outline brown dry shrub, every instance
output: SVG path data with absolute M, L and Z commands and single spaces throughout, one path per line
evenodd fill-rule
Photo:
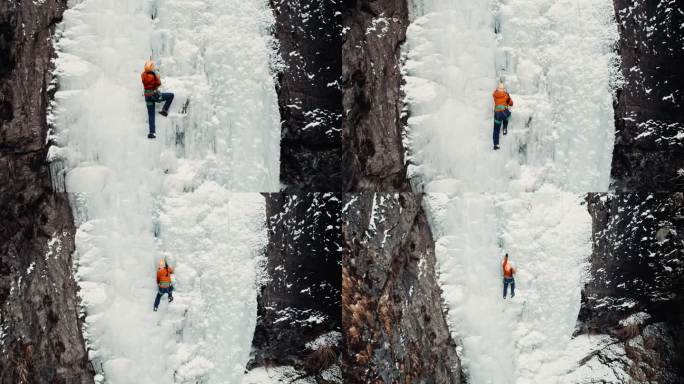
M 348 327 L 347 334 L 350 346 L 357 346 L 360 344 L 361 338 L 360 332 L 358 328 L 354 326 L 353 326 L 349 328 Z
M 368 364 L 369 360 L 369 357 L 365 350 L 361 352 L 357 353 L 355 356 L 356 362 L 360 365 L 364 365 Z
M 380 298 L 379 309 L 379 313 L 380 319 L 384 327 L 386 334 L 391 338 L 393 334 L 392 329 L 392 321 L 389 301 L 389 297 L 386 293 Z
M 631 324 L 624 326 L 615 332 L 616 337 L 621 340 L 628 340 L 638 336 L 641 332 L 640 328 L 638 324 Z
M 306 371 L 312 373 L 319 373 L 323 371 L 331 366 L 337 362 L 338 358 L 338 352 L 337 347 L 330 345 L 326 346 L 323 346 L 315 350 L 308 355 L 305 362 Z
M 347 268 L 343 266 L 342 271 L 342 299 L 344 303 L 348 305 L 351 301 L 352 290 L 353 286 L 353 282 L 350 276 L 349 272 Z

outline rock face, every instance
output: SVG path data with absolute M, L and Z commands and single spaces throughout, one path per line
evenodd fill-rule
M 269 0 L 276 19 L 275 36 L 279 43 L 280 57 L 283 65 L 279 70 L 277 91 L 282 123 L 280 182 L 287 191 L 342 191 L 341 144 L 342 95 L 340 88 L 342 31 L 341 18 L 343 7 L 341 0 Z
M 389 191 L 408 191 L 402 141 L 403 119 L 402 121 L 403 96 L 401 89 L 400 58 L 400 45 L 405 39 L 408 16 L 406 0 L 296 0 L 292 1 L 270 0 L 276 19 L 275 37 L 278 41 L 281 61 L 277 87 L 282 123 L 281 156 L 281 182 L 285 191 L 355 191 L 366 190 Z
M 684 98 L 684 18 L 677 0 L 665 0 L 657 2 L 637 2 L 625 0 L 614 0 L 620 36 L 619 41 L 619 52 L 622 60 L 621 70 L 625 83 L 618 95 L 615 112 L 616 134 L 612 166 L 613 189 L 628 191 L 684 191 L 684 138 L 680 134 L 684 129 L 684 110 L 682 106 Z
M 315 376 L 329 369 L 331 363 L 337 365 L 339 346 L 333 349 L 335 361 L 319 361 L 320 354 L 305 345 L 323 335 L 332 333 L 338 335 L 341 330 L 340 292 L 341 284 L 341 195 L 331 194 L 312 194 L 295 195 L 272 194 L 266 195 L 267 205 L 268 244 L 266 251 L 266 263 L 267 281 L 261 290 L 258 300 L 258 317 L 253 344 L 255 351 L 250 368 L 257 366 L 289 365 Z
M 363 193 L 346 196 L 343 231 L 346 247 L 343 259 L 343 315 L 342 320 L 347 346 L 343 358 L 346 383 L 463 383 L 456 346 L 450 335 L 442 309 L 441 292 L 436 278 L 434 243 L 426 218 L 420 206 L 420 197 L 411 193 L 397 194 L 383 194 Z
M 46 157 L 48 148 L 46 141 L 47 132 L 46 109 L 49 101 L 50 61 L 53 56 L 52 33 L 66 6 L 66 1 L 48 0 L 43 2 L 27 1 L 3 1 L 0 5 L 0 350 L 0 383 L 93 383 L 93 376 L 80 330 L 79 308 L 76 294 L 77 288 L 71 273 L 71 254 L 74 249 L 74 227 L 67 196 L 53 189 Z
M 346 246 L 343 258 L 342 319 L 347 348 L 343 354 L 343 370 L 345 383 L 460 383 L 462 379 L 460 361 L 456 353 L 456 346 L 450 335 L 441 304 L 441 291 L 437 282 L 435 267 L 434 241 L 418 196 L 410 193 L 398 194 L 383 194 L 362 193 L 346 195 L 343 232 Z M 389 191 L 408 192 L 410 188 L 406 173 L 402 135 L 404 125 L 400 46 L 404 41 L 409 18 L 406 0 L 349 0 L 344 17 L 345 39 L 342 49 L 342 77 L 344 115 L 342 136 L 345 191 Z
M 592 194 L 588 197 L 589 211 L 593 219 L 593 250 L 590 262 L 590 279 L 583 292 L 583 300 L 579 318 L 581 326 L 578 333 L 609 334 L 625 347 L 626 359 L 615 360 L 606 355 L 601 361 L 614 369 L 628 372 L 635 382 L 684 383 L 684 254 L 684 193 L 650 195 L 633 193 L 612 195 Z M 599 356 L 605 352 L 597 351 Z
M 401 89 L 402 79 L 400 71 L 400 45 L 404 42 L 408 23 L 408 10 L 406 0 L 352 0 L 343 20 L 346 31 L 345 41 L 342 47 L 342 63 L 344 98 L 344 115 L 342 139 L 344 152 L 345 191 L 409 191 L 402 140 L 402 133 L 405 122 L 402 117 L 403 95 Z

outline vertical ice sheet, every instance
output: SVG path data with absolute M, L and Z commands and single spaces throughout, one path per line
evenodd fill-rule
M 235 383 L 240 381 L 251 350 L 251 341 L 256 319 L 257 263 L 266 241 L 264 200 L 260 194 L 233 194 L 214 182 L 205 182 L 190 192 L 184 192 L 185 185 L 170 178 L 159 214 L 159 238 L 155 242 L 149 234 L 149 228 L 136 227 L 135 222 L 150 222 L 128 215 L 129 220 L 113 219 L 90 219 L 80 224 L 77 235 L 77 276 L 86 313 L 85 334 L 96 370 L 110 383 L 152 383 L 163 381 L 178 383 Z M 164 256 L 175 269 L 176 280 L 173 303 L 167 303 L 164 296 L 158 312 L 152 312 L 152 305 L 156 291 L 155 277 L 156 261 Z M 84 199 L 91 203 L 94 199 L 89 196 Z
M 417 13 L 411 15 L 412 21 L 407 30 L 407 40 L 403 50 L 407 60 L 404 66 L 406 100 L 409 110 L 407 149 L 409 153 L 409 175 L 418 184 L 425 184 L 426 191 L 441 190 L 469 190 L 474 191 L 505 190 L 504 165 L 490 154 L 491 120 L 490 94 L 495 84 L 495 67 L 496 41 L 492 26 L 493 18 L 486 1 L 427 1 L 410 1 Z
M 59 29 L 57 75 L 59 86 L 50 120 L 54 128 L 50 161 L 64 164 L 65 180 L 77 221 L 75 268 L 86 315 L 85 335 L 99 380 L 111 383 L 195 382 L 220 383 L 239 381 L 249 354 L 256 313 L 255 261 L 265 242 L 263 198 L 259 194 L 238 195 L 233 191 L 277 188 L 277 143 L 277 106 L 270 74 L 267 31 L 269 12 L 262 2 L 217 2 L 163 1 L 168 13 L 164 21 L 155 1 L 87 0 L 71 2 Z M 161 63 L 163 89 L 177 93 L 169 118 L 157 117 L 157 140 L 147 140 L 147 116 L 139 76 L 143 61 L 152 56 Z M 176 301 L 170 305 L 163 301 L 158 313 L 152 312 L 157 260 L 165 255 L 177 269 Z M 233 40 L 221 40 L 219 31 L 231 30 Z M 184 43 L 184 35 L 195 39 Z M 220 12 L 231 14 L 228 21 Z
M 204 159 L 211 156 L 217 166 L 211 169 L 217 179 L 235 191 L 264 192 L 279 190 L 279 161 L 280 119 L 273 77 L 270 72 L 271 54 L 274 44 L 269 29 L 273 21 L 267 2 L 262 0 L 213 0 L 207 1 L 185 0 L 153 1 L 156 6 L 155 30 L 153 40 L 153 57 L 159 62 L 163 77 L 167 79 L 165 88 L 184 96 L 176 102 L 180 104 L 189 99 L 187 115 L 174 131 L 182 134 L 185 156 L 189 159 Z
M 591 219 L 579 196 L 558 192 L 517 195 L 469 195 L 465 197 L 445 194 L 428 194 L 426 200 L 436 241 L 436 251 L 443 295 L 448 308 L 448 319 L 450 328 L 462 347 L 462 361 L 472 383 L 530 383 L 553 382 L 575 363 L 565 356 L 564 351 L 570 340 L 580 306 L 580 294 L 585 264 L 590 252 Z M 503 301 L 501 261 L 505 252 L 509 254 L 516 271 L 516 298 Z
M 169 358 L 174 368 L 174 377 L 177 382 L 193 383 L 200 379 L 204 383 L 239 383 L 250 354 L 253 333 L 256 323 L 257 262 L 266 243 L 265 222 L 265 202 L 263 196 L 255 193 L 247 194 L 231 194 L 215 182 L 206 182 L 192 193 L 183 193 L 181 186 L 168 185 L 172 192 L 164 200 L 160 215 L 160 252 L 175 261 L 177 281 L 175 293 L 179 299 L 167 307 L 169 311 L 180 306 L 184 311 L 175 348 Z
M 411 0 L 410 5 L 412 23 L 408 26 L 404 68 L 406 100 L 410 114 L 405 141 L 408 152 L 409 174 L 416 189 L 432 192 L 426 202 L 437 244 L 437 256 L 451 328 L 463 345 L 462 358 L 473 383 L 554 382 L 575 362 L 562 351 L 570 340 L 580 303 L 581 265 L 589 254 L 590 216 L 573 193 L 608 190 L 614 131 L 611 94 L 616 72 L 614 45 L 617 34 L 610 0 L 493 0 L 477 2 L 461 0 Z M 499 151 L 492 151 L 493 105 L 491 93 L 502 76 L 514 101 L 513 115 Z M 513 302 L 502 302 L 500 261 L 504 251 L 508 251 L 518 268 L 518 295 Z
M 408 27 L 406 44 L 403 49 L 407 59 L 404 67 L 406 99 L 410 113 L 406 143 L 412 165 L 408 169 L 413 182 L 429 191 L 514 192 L 539 190 L 546 184 L 552 184 L 563 190 L 579 192 L 608 190 L 614 131 L 611 89 L 616 71 L 614 46 L 618 32 L 613 21 L 612 3 L 608 0 L 550 1 L 535 0 L 449 1 L 413 0 L 412 24 Z M 501 151 L 492 151 L 493 103 L 491 95 L 502 73 L 515 104 L 507 136 L 502 136 Z

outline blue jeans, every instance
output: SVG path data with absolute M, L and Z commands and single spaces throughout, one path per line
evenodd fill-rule
M 174 93 L 157 93 L 154 95 L 145 97 L 148 113 L 149 133 L 153 134 L 156 132 L 155 117 L 155 109 L 156 103 L 164 101 L 163 110 L 168 112 L 169 109 L 174 97 Z
M 511 288 L 511 298 L 515 296 L 515 282 L 514 278 L 504 278 L 503 281 L 503 297 L 506 298 L 508 285 L 510 284 Z
M 512 113 L 508 110 L 502 110 L 504 111 L 495 112 L 494 115 L 493 141 L 495 147 L 499 145 L 499 134 L 502 123 L 505 131 L 507 129 L 508 121 Z
M 154 303 L 154 309 L 158 308 L 161 298 L 164 294 L 168 294 L 169 298 L 169 300 L 172 300 L 172 295 L 173 287 L 171 286 L 167 288 L 162 288 L 160 287 L 156 296 Z

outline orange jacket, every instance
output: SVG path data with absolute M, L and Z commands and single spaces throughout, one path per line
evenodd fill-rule
M 502 269 L 504 277 L 505 278 L 512 278 L 514 273 L 515 273 L 515 270 L 510 263 L 506 260 L 505 259 L 502 263 Z
M 144 87 L 145 93 L 144 91 L 145 96 L 149 96 L 153 94 L 161 84 L 161 80 L 157 74 L 153 72 L 141 72 L 141 79 Z
M 513 106 L 513 102 L 509 94 L 504 90 L 497 89 L 493 92 L 493 96 L 495 107 L 495 111 L 501 111 L 507 109 L 512 106 Z
M 164 268 L 160 268 L 157 273 L 157 284 L 158 284 L 160 288 L 167 288 L 171 286 L 172 284 L 171 274 L 173 274 L 173 268 L 171 267 L 166 267 Z

